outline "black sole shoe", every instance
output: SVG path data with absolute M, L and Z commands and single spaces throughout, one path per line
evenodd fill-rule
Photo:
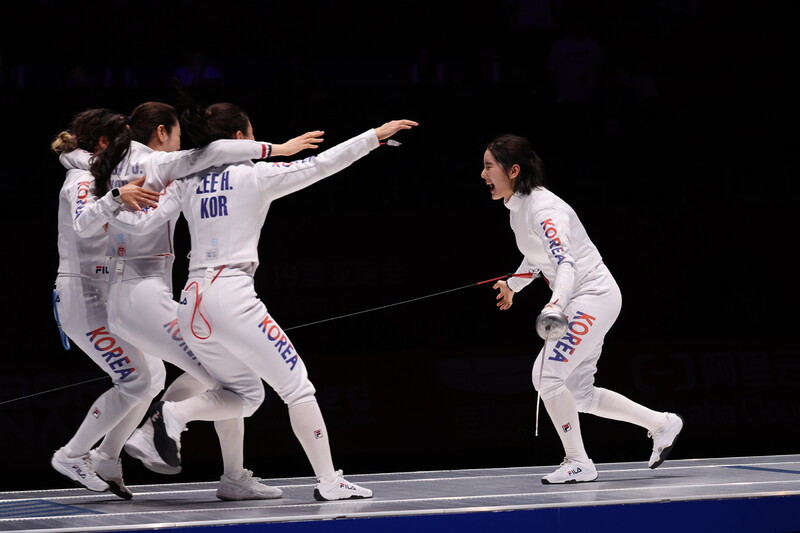
M 682 429 L 675 437 L 670 446 L 666 447 L 661 451 L 659 460 L 649 467 L 650 469 L 654 469 L 661 465 L 669 456 L 679 437 L 682 431 Z M 683 424 L 683 419 L 680 415 L 676 415 L 681 421 Z
M 154 430 L 153 442 L 157 452 L 164 462 L 172 467 L 179 467 L 181 463 L 177 445 L 168 435 L 163 417 L 163 401 L 159 401 L 154 404 L 148 413 L 148 417 L 152 422 Z
M 127 490 L 123 490 L 117 483 L 113 481 L 107 480 L 101 477 L 108 485 L 109 487 L 108 491 L 125 500 L 130 500 L 133 498 L 133 494 Z

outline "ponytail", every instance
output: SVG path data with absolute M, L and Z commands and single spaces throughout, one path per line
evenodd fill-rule
M 66 153 L 70 152 L 76 149 L 78 145 L 78 141 L 74 134 L 69 131 L 65 130 L 56 135 L 54 139 L 51 143 L 51 150 L 57 154 Z
M 128 126 L 128 118 L 123 115 L 117 115 L 114 121 L 109 124 L 105 135 L 109 142 L 107 147 L 93 156 L 90 163 L 90 170 L 95 179 L 94 195 L 100 197 L 106 194 L 110 189 L 111 176 L 114 170 L 127 154 L 130 148 L 131 140 L 131 132 Z

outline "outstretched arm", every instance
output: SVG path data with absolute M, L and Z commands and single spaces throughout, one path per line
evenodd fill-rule
M 238 163 L 255 159 L 263 159 L 269 156 L 271 151 L 271 144 L 250 140 L 225 139 L 215 141 L 202 148 L 172 152 L 153 152 L 147 162 L 145 187 L 152 190 L 163 190 L 171 181 L 183 178 L 215 166 Z
M 388 138 L 403 129 L 408 129 L 418 124 L 409 120 L 396 120 L 387 123 L 378 128 L 372 129 L 339 144 L 317 155 L 300 160 L 284 163 L 257 162 L 256 173 L 261 180 L 262 191 L 269 191 L 271 198 L 276 199 L 306 187 L 340 171 L 380 146 L 379 141 Z
M 297 137 L 293 138 L 282 144 L 273 144 L 272 149 L 271 156 L 291 156 L 305 149 L 316 149 L 318 144 L 324 141 L 322 136 L 325 132 L 320 130 L 315 130 L 303 134 Z
M 402 120 L 395 120 L 388 122 L 377 128 L 375 128 L 375 132 L 379 140 L 384 140 L 392 136 L 398 132 L 405 129 L 409 129 L 414 126 L 418 126 L 418 123 L 414 121 L 404 119 Z

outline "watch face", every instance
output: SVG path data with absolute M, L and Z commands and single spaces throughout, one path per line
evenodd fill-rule
M 118 188 L 115 188 L 111 190 L 113 198 L 114 197 L 119 197 L 121 193 L 120 192 Z

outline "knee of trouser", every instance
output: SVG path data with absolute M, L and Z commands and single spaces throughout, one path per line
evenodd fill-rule
M 583 391 L 572 391 L 573 396 L 576 408 L 579 412 L 586 413 L 592 413 L 597 403 L 595 396 L 596 387 L 593 386 Z
M 278 392 L 281 398 L 289 408 L 304 403 L 311 401 L 317 401 L 315 396 L 316 390 L 309 380 L 305 379 L 302 383 L 288 391 Z
M 165 388 L 167 375 L 166 368 L 162 361 L 159 360 L 157 364 L 151 364 L 150 367 L 151 375 L 150 386 L 147 394 L 152 398 L 156 396 Z
M 242 417 L 248 417 L 254 414 L 264 401 L 265 397 L 265 392 L 263 386 L 248 392 L 242 396 L 243 400 L 243 408 Z
M 116 380 L 114 385 L 125 399 L 132 403 L 146 402 L 156 395 L 151 395 L 151 386 L 152 382 L 150 378 L 150 373 L 136 375 L 131 373 L 124 379 Z
M 534 388 L 539 392 L 540 398 L 544 401 L 548 400 L 556 396 L 566 390 L 565 379 L 554 377 L 542 376 L 542 380 L 534 379 Z

